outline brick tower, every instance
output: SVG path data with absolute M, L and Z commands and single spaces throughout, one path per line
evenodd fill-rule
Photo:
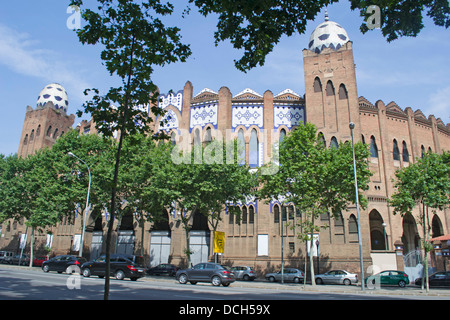
M 359 140 L 361 129 L 359 125 L 359 109 L 352 44 L 345 30 L 337 23 L 329 20 L 326 13 L 325 21 L 318 26 L 311 35 L 308 49 L 303 49 L 305 85 L 306 111 L 306 120 L 316 125 L 318 129 L 323 135 L 328 146 L 334 142 L 350 140 L 349 122 L 353 122 L 357 125 L 354 130 L 355 140 Z
M 27 106 L 18 152 L 18 157 L 26 157 L 33 154 L 38 150 L 45 147 L 51 147 L 55 142 L 57 138 L 69 130 L 73 126 L 75 115 L 67 115 L 68 99 L 65 89 L 59 84 L 54 83 L 46 86 L 41 92 L 38 98 L 37 105 L 34 110 L 31 106 Z

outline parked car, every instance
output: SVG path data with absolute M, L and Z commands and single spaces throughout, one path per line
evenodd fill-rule
M 110 259 L 110 275 L 115 277 L 116 279 L 121 280 L 129 278 L 135 282 L 137 279 L 145 276 L 145 269 L 142 256 L 131 255 L 123 254 L 111 254 Z M 106 275 L 106 255 L 103 255 L 98 258 L 94 260 L 86 262 L 81 266 L 81 272 L 84 277 L 90 277 L 92 274 L 101 278 Z
M 166 263 L 163 263 L 153 267 L 147 269 L 147 274 L 152 275 L 162 275 L 175 276 L 178 269 L 175 265 Z
M 72 273 L 78 269 L 74 267 L 80 268 L 83 263 L 86 262 L 86 258 L 70 255 L 60 255 L 45 261 L 42 264 L 42 269 L 44 272 L 55 271 L 59 273 L 65 272 L 68 273 Z
M 285 281 L 291 281 L 297 283 L 299 283 L 303 281 L 304 277 L 304 272 L 298 269 L 294 268 L 284 268 L 283 279 Z M 281 270 L 275 273 L 269 273 L 265 275 L 265 278 L 271 282 L 280 281 L 282 280 L 282 274 Z
M 16 255 L 8 257 L 5 258 L 4 261 L 5 264 L 21 265 L 26 266 L 24 265 L 29 265 L 30 261 L 30 257 L 28 255 L 22 254 L 16 254 Z
M 378 283 L 381 285 L 398 285 L 398 286 L 403 288 L 404 287 L 410 283 L 408 275 L 402 271 L 392 270 L 386 270 L 372 276 L 368 277 L 366 277 L 364 281 L 365 281 L 366 285 L 370 280 L 372 285 L 376 285 Z
M 429 276 L 429 286 L 432 287 L 450 287 L 450 272 L 437 272 Z M 415 285 L 421 286 L 422 282 L 422 278 L 419 278 L 415 280 Z
M 35 256 L 37 257 L 33 257 L 33 266 L 38 266 L 38 267 L 40 266 L 41 267 L 44 261 L 48 260 L 46 256 Z
M 321 274 L 315 275 L 315 280 L 317 284 L 339 284 L 350 285 L 354 283 L 355 285 L 358 281 L 358 276 L 345 270 L 331 270 L 331 271 Z
M 221 265 L 216 263 L 199 263 L 192 268 L 179 270 L 177 271 L 176 278 L 181 284 L 185 284 L 189 281 L 191 284 L 195 284 L 198 282 L 211 282 L 214 286 L 218 286 L 221 284 L 224 286 L 228 286 L 236 280 L 235 276 L 231 270 L 231 268 L 225 265 Z
M 14 253 L 10 251 L 0 251 L 0 263 L 7 263 L 6 260 L 8 258 L 14 256 Z
M 231 269 L 235 276 L 237 280 L 243 280 L 247 281 L 256 279 L 256 274 L 252 267 L 246 266 L 235 266 L 231 268 Z

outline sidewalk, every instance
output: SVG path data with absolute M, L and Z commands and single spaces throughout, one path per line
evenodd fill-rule
M 230 285 L 231 287 L 252 288 L 259 289 L 284 290 L 303 291 L 308 292 L 344 294 L 357 294 L 380 295 L 407 295 L 421 296 L 421 295 L 430 297 L 434 296 L 439 297 L 448 297 L 450 300 L 450 288 L 430 288 L 428 293 L 415 285 L 410 285 L 403 288 L 392 286 L 384 286 L 380 289 L 369 289 L 366 287 L 362 292 L 360 284 L 347 286 L 343 285 L 319 285 L 313 286 L 310 284 L 302 284 L 271 282 L 260 280 L 256 280 L 254 281 L 236 281 Z M 165 276 L 148 276 L 139 280 L 149 281 L 168 282 L 177 283 L 176 279 Z

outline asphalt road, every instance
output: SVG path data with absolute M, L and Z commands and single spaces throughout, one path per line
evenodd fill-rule
M 186 301 L 193 300 L 208 301 L 281 300 L 347 301 L 364 300 L 450 300 L 450 290 L 441 290 L 442 294 L 426 295 L 416 290 L 395 288 L 362 294 L 359 287 L 333 286 L 321 286 L 313 290 L 302 290 L 300 285 L 276 284 L 261 282 L 235 282 L 229 287 L 215 287 L 210 284 L 184 285 L 179 284 L 173 278 L 161 277 L 163 278 L 140 279 L 136 281 L 111 279 L 110 300 L 133 300 Z M 104 280 L 97 277 L 85 278 L 77 274 L 59 274 L 54 272 L 44 273 L 38 268 L 8 267 L 0 266 L 0 300 L 103 300 Z

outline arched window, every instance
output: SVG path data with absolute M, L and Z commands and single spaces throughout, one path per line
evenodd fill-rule
M 30 136 L 29 140 L 30 138 L 30 142 L 34 140 L 34 131 L 35 133 L 34 128 L 31 132 Z
M 339 145 L 337 141 L 336 137 L 333 136 L 330 143 L 330 147 L 334 149 L 338 149 Z
M 422 144 L 421 149 L 421 158 L 423 158 L 425 153 L 425 148 Z
M 371 139 L 370 150 L 371 157 L 376 158 L 378 158 L 378 150 L 375 138 L 374 136 L 371 136 L 370 141 Z
M 172 145 L 176 145 L 176 135 L 174 131 L 172 131 L 171 134 L 171 143 Z
M 348 94 L 346 88 L 344 84 L 341 84 L 339 87 L 339 99 L 346 99 L 348 98 Z
M 406 142 L 404 141 L 403 140 L 402 147 L 402 156 L 403 162 L 409 162 L 409 154 Z
M 319 142 L 323 143 L 323 146 L 326 147 L 326 143 L 325 138 L 322 132 L 319 132 L 318 137 Z
M 331 96 L 335 95 L 335 90 L 333 85 L 330 79 L 327 83 L 326 88 L 326 94 L 327 96 Z
M 40 136 L 41 126 L 42 125 L 38 125 L 36 132 L 36 137 L 39 137 Z
M 352 234 L 357 234 L 358 232 L 358 226 L 356 217 L 352 214 L 349 218 L 349 233 Z
M 344 222 L 343 217 L 341 213 L 337 213 L 334 218 L 334 226 L 335 234 L 338 235 L 344 234 Z
M 244 205 L 242 208 L 242 224 L 247 224 L 248 215 L 247 211 L 247 207 Z
M 250 138 L 249 149 L 249 166 L 252 167 L 257 167 L 259 164 L 258 158 L 259 154 L 258 149 L 258 140 L 257 133 L 256 129 L 252 129 Z
M 399 161 L 400 159 L 398 144 L 395 138 L 393 141 L 393 160 L 395 161 Z
M 238 163 L 242 165 L 243 164 L 245 164 L 246 158 L 246 148 L 244 134 L 243 128 L 238 131 L 237 141 L 238 143 Z
M 248 209 L 249 211 L 249 224 L 254 224 L 255 211 L 253 205 L 250 205 Z
M 273 208 L 274 216 L 274 223 L 279 223 L 280 221 L 280 213 L 278 204 L 275 204 Z
M 53 134 L 53 138 L 56 139 L 57 138 L 58 130 L 59 129 L 55 129 L 54 133 Z
M 27 145 L 28 141 L 28 134 L 27 134 L 24 139 L 23 144 L 26 145 Z
M 212 140 L 212 134 L 211 127 L 207 127 L 205 133 L 204 142 L 206 143 L 210 143 Z
M 200 131 L 198 128 L 196 130 L 195 128 L 194 135 L 194 146 L 199 146 L 201 144 Z
M 320 79 L 317 76 L 314 80 L 313 89 L 314 87 L 314 92 L 322 92 L 322 87 Z
M 364 135 L 361 135 L 361 142 L 364 144 L 366 144 Z
M 52 126 L 49 126 L 48 130 L 47 130 L 46 134 L 49 138 L 51 136 L 52 128 Z
M 286 135 L 286 130 L 283 128 L 282 130 L 281 128 L 279 140 L 280 146 L 281 144 L 284 139 Z

